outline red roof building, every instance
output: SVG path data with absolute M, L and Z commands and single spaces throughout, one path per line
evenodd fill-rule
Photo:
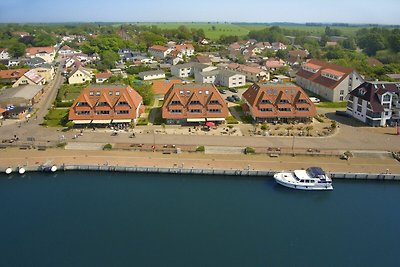
M 156 80 L 152 81 L 152 89 L 154 93 L 155 96 L 164 96 L 169 90 L 173 85 L 178 84 L 182 84 L 182 80 L 178 79 L 171 79 L 169 80 Z
M 301 121 L 308 121 L 317 114 L 315 106 L 304 91 L 299 87 L 292 84 L 279 84 L 271 83 L 261 84 L 255 83 L 243 93 L 242 97 L 247 105 L 246 109 L 256 122 L 265 122 L 288 121 L 294 120 Z
M 136 122 L 136 119 L 139 117 L 142 110 L 142 98 L 132 87 L 125 85 L 91 85 L 83 90 L 70 109 L 68 119 L 73 121 L 77 124 L 98 124 L 125 123 Z
M 13 83 L 23 76 L 25 73 L 29 71 L 29 69 L 11 69 L 7 70 L 0 70 L 0 81 L 2 81 L 4 83 Z
M 227 105 L 216 87 L 212 84 L 176 84 L 172 87 L 171 87 L 165 96 L 162 108 L 162 115 L 163 119 L 166 119 L 168 124 L 179 124 L 204 123 L 208 121 L 219 123 L 224 123 L 226 118 L 229 114 Z
M 353 69 L 322 61 L 314 59 L 311 59 L 302 65 L 302 68 L 296 73 L 296 83 L 303 88 L 314 93 L 319 95 L 325 99 L 336 102 L 345 100 L 346 95 L 358 86 L 363 82 L 363 78 Z

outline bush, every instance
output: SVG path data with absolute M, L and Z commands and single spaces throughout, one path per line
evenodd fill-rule
M 244 151 L 246 155 L 247 154 L 254 154 L 255 153 L 255 149 L 252 147 L 246 147 Z
M 314 117 L 315 119 L 321 123 L 325 122 L 324 121 L 324 119 L 320 116 L 318 115 Z
M 137 124 L 139 126 L 143 126 L 148 125 L 148 119 L 146 118 L 139 118 Z
M 67 142 L 61 142 L 56 145 L 58 149 L 59 148 L 65 148 L 65 147 L 67 144 Z
M 56 107 L 71 107 L 74 101 L 56 101 L 55 104 Z
M 196 148 L 196 152 L 204 152 L 205 151 L 205 147 L 203 146 L 199 146 Z
M 229 116 L 226 118 L 226 122 L 229 124 L 238 124 L 238 122 L 235 117 L 231 116 Z
M 331 128 L 333 129 L 337 128 L 337 122 L 333 120 L 331 122 Z
M 103 146 L 103 150 L 111 150 L 112 149 L 112 145 L 108 143 L 109 144 L 107 144 Z

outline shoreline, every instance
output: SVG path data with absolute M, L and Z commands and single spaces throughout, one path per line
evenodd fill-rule
M 233 172 L 276 172 L 284 170 L 288 171 L 298 169 L 307 168 L 311 166 L 319 166 L 329 173 L 337 173 L 348 174 L 361 173 L 371 175 L 376 174 L 400 175 L 400 163 L 393 158 L 387 157 L 354 157 L 347 161 L 339 159 L 338 157 L 322 156 L 296 156 L 282 155 L 275 158 L 265 154 L 254 154 L 250 155 L 238 154 L 212 154 L 196 153 L 164 154 L 161 152 L 146 152 L 117 150 L 105 151 L 71 150 L 55 149 L 46 149 L 45 151 L 33 150 L 21 150 L 13 148 L 8 148 L 0 151 L 0 168 L 4 171 L 7 167 L 11 167 L 15 170 L 19 166 L 36 169 L 40 166 L 47 162 L 52 165 L 56 165 L 61 170 L 60 166 L 91 166 L 93 170 L 111 167 L 118 168 L 153 168 L 177 170 L 198 170 L 210 171 L 223 170 L 228 173 Z

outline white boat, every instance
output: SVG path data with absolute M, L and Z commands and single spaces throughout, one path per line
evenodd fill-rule
M 25 169 L 23 167 L 19 167 L 18 170 L 19 174 L 21 174 L 21 175 L 25 173 Z
M 311 167 L 306 170 L 296 170 L 292 172 L 281 172 L 274 174 L 274 178 L 277 183 L 287 187 L 296 189 L 305 190 L 333 190 L 332 180 L 321 168 L 317 167 Z
M 6 174 L 11 174 L 12 172 L 12 168 L 8 167 L 5 171 Z

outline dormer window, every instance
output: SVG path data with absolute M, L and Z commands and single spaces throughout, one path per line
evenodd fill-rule
M 117 96 L 121 95 L 120 94 L 120 91 L 116 91 L 115 94 Z
M 261 104 L 271 104 L 271 101 L 266 99 L 263 99 L 261 102 Z
M 285 99 L 282 99 L 278 102 L 281 104 L 289 104 L 289 101 Z
M 208 103 L 211 104 L 220 104 L 218 100 L 212 100 Z
M 103 106 L 107 106 L 107 102 L 99 102 L 95 105 L 100 107 Z
M 97 91 L 96 94 L 96 96 L 100 96 L 100 91 Z
M 181 102 L 177 100 L 173 100 L 172 102 L 171 100 L 171 105 L 181 105 Z
M 199 105 L 200 103 L 201 102 L 197 100 L 193 100 L 189 103 L 192 105 Z
M 94 94 L 93 90 L 92 92 L 91 90 L 89 93 L 89 96 L 93 96 Z

